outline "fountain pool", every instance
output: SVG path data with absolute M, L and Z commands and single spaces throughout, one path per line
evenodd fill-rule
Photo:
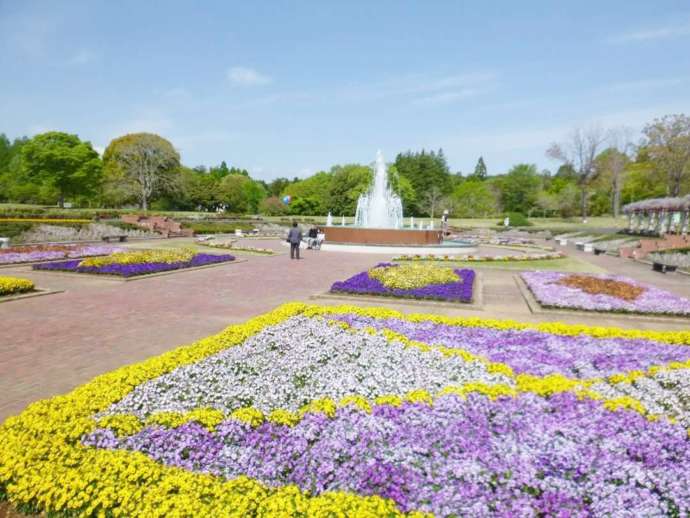
M 443 253 L 452 253 L 456 249 L 461 253 L 468 253 L 468 248 L 472 244 L 460 243 L 443 243 L 443 231 L 433 229 L 433 220 L 425 227 L 419 221 L 419 228 L 415 227 L 413 218 L 410 218 L 410 227 L 404 226 L 402 201 L 390 186 L 388 174 L 383 156 L 379 149 L 376 158 L 373 181 L 368 190 L 358 198 L 354 225 L 350 226 L 343 225 L 337 226 L 332 225 L 332 217 L 328 218 L 328 225 L 324 228 L 325 237 L 324 250 L 340 249 L 350 251 L 363 251 L 359 249 L 370 247 L 372 252 L 389 253 L 411 253 L 411 247 L 424 248 L 416 252 L 433 253 L 428 248 L 442 248 Z

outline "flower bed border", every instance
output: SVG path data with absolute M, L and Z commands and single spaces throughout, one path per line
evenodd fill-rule
M 25 262 L 7 263 L 0 264 L 0 269 L 16 267 L 29 266 L 36 264 L 40 264 L 56 262 L 60 262 L 72 259 L 84 259 L 96 257 L 103 257 L 111 254 L 107 253 L 105 254 L 101 254 L 79 257 L 68 258 L 66 257 L 55 259 L 51 259 Z
M 0 303 L 9 302 L 21 299 L 28 298 L 36 297 L 61 293 L 62 293 L 66 290 L 55 290 L 36 288 L 31 291 L 18 294 L 0 296 Z
M 382 302 L 414 306 L 432 311 L 434 307 L 459 309 L 458 308 L 480 311 L 485 311 L 483 292 L 483 280 L 481 272 L 475 271 L 473 286 L 473 292 L 471 301 L 467 302 L 457 302 L 445 300 L 428 298 L 399 297 L 391 295 L 381 294 L 361 294 L 327 291 L 320 294 L 312 295 L 310 300 L 340 300 L 346 303 L 351 303 L 356 304 L 360 302 L 380 305 Z
M 355 277 L 366 273 L 368 275 L 368 270 L 358 273 L 342 281 L 338 281 L 334 282 L 328 292 L 334 295 L 345 295 L 355 297 L 373 297 L 377 299 L 387 299 L 397 301 L 411 300 L 412 301 L 427 301 L 440 302 L 453 305 L 452 308 L 475 303 L 475 280 L 477 276 L 477 272 L 471 268 L 454 268 L 455 273 L 459 276 L 457 283 L 465 283 L 466 278 L 458 272 L 466 272 L 472 279 L 471 294 L 469 300 L 453 300 L 445 298 L 430 296 L 418 296 L 403 294 L 401 295 L 393 293 L 380 293 L 364 292 L 360 293 L 347 291 L 333 290 L 333 285 L 341 283 L 346 283 Z M 392 266 L 400 266 L 394 263 L 380 263 L 375 267 L 380 267 L 385 265 Z M 456 283 L 445 283 L 443 284 L 437 284 L 437 286 L 443 286 Z M 424 289 L 432 284 L 423 287 L 414 289 Z M 396 288 L 386 288 L 391 290 Z
M 82 277 L 109 280 L 114 281 L 129 282 L 184 272 L 200 270 L 225 265 L 247 262 L 249 260 L 244 258 L 240 259 L 236 257 L 231 261 L 226 261 L 200 266 L 176 269 L 159 272 L 128 277 L 109 274 L 104 274 L 85 272 L 77 272 L 62 270 L 32 270 L 33 272 L 44 273 L 48 273 L 52 275 L 72 277 Z
M 357 514 L 397 516 L 401 514 L 393 502 L 376 496 L 371 497 L 337 491 L 311 496 L 292 486 L 270 488 L 246 476 L 226 481 L 207 475 L 190 473 L 180 469 L 164 466 L 151 459 L 128 452 L 99 450 L 78 446 L 79 438 L 97 427 L 92 415 L 119 400 L 139 385 L 182 366 L 199 361 L 226 348 L 236 346 L 268 326 L 275 325 L 295 315 L 315 316 L 342 313 L 355 313 L 379 318 L 394 317 L 415 321 L 426 319 L 451 325 L 492 327 L 502 329 L 535 329 L 563 335 L 585 334 L 597 337 L 613 336 L 645 338 L 672 343 L 690 345 L 690 331 L 678 332 L 645 331 L 552 323 L 526 323 L 462 317 L 444 317 L 437 315 L 407 315 L 383 308 L 364 309 L 352 306 L 314 306 L 298 303 L 290 303 L 189 345 L 177 348 L 139 363 L 125 366 L 97 377 L 66 394 L 33 403 L 19 415 L 8 419 L 0 427 L 0 503 L 11 498 L 11 505 L 34 511 L 91 514 L 115 510 L 118 516 L 157 511 L 161 514 L 213 515 L 215 511 L 234 509 L 241 514 L 276 513 L 299 506 L 302 513 L 323 515 L 337 511 L 347 514 Z
M 662 323 L 676 323 L 688 325 L 690 316 L 684 316 L 676 314 L 671 314 L 614 310 L 607 311 L 599 310 L 589 310 L 574 308 L 568 308 L 545 305 L 539 302 L 527 283 L 522 278 L 519 273 L 513 276 L 518 287 L 531 313 L 537 314 L 560 315 L 578 315 L 587 317 L 604 318 L 619 318 L 634 321 L 640 321 Z
M 268 249 L 264 250 L 270 250 L 270 252 L 257 251 L 262 249 L 248 247 L 224 247 L 211 245 L 207 243 L 203 242 L 195 242 L 195 245 L 217 250 L 226 250 L 230 252 L 244 253 L 249 255 L 258 256 L 264 256 L 269 257 L 279 255 L 285 255 L 284 252 L 279 252 Z

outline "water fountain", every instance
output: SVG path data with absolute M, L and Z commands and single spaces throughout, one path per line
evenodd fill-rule
M 381 151 L 378 150 L 376 159 L 374 179 L 373 184 L 368 191 L 360 196 L 357 203 L 355 218 L 355 226 L 369 228 L 401 228 L 403 219 L 402 204 L 400 197 L 394 193 L 389 184 L 386 167 Z
M 387 170 L 382 153 L 378 150 L 375 164 L 373 181 L 368 190 L 359 197 L 356 209 L 354 226 L 328 226 L 324 229 L 326 243 L 380 245 L 407 245 L 420 246 L 441 245 L 443 238 L 442 232 L 428 228 L 424 228 L 420 220 L 418 229 L 414 224 L 414 219 L 410 217 L 410 227 L 405 229 L 403 221 L 403 208 L 401 198 L 394 192 L 389 183 Z

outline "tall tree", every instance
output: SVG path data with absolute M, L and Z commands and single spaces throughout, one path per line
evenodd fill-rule
M 365 165 L 353 164 L 349 164 L 342 166 L 338 165 L 331 168 L 330 173 L 332 177 L 329 188 L 327 207 L 334 214 L 339 215 L 343 214 L 347 215 L 351 215 L 355 213 L 357 201 L 360 195 L 369 187 L 373 174 L 371 168 Z
M 589 185 L 596 175 L 595 159 L 606 140 L 604 132 L 597 126 L 584 130 L 577 128 L 573 131 L 565 142 L 561 144 L 553 143 L 546 152 L 549 157 L 571 167 L 576 174 L 578 186 L 580 190 L 580 209 L 583 222 L 587 217 L 587 205 Z
M 439 190 L 443 194 L 448 194 L 452 188 L 451 176 L 444 156 L 441 149 L 438 154 L 433 151 L 429 152 L 423 151 L 414 153 L 410 151 L 398 154 L 394 164 L 400 176 L 408 179 L 414 189 L 416 201 L 413 205 L 407 208 L 407 212 L 411 214 L 428 214 L 429 205 L 424 203 L 430 196 L 434 197 L 432 190 Z
M 81 141 L 78 136 L 61 132 L 48 132 L 35 136 L 21 148 L 22 169 L 28 177 L 44 182 L 56 189 L 58 193 L 58 203 L 60 207 L 64 207 L 65 197 L 86 194 L 90 193 L 99 181 L 102 169 L 102 165 L 99 155 L 92 147 L 90 143 Z
M 666 172 L 668 181 L 667 195 L 679 197 L 682 183 L 690 174 L 690 117 L 683 114 L 667 115 L 645 126 L 643 130 L 646 140 L 644 144 L 647 148 L 652 163 L 659 169 Z
M 541 185 L 541 180 L 536 165 L 532 164 L 517 164 L 511 168 L 508 174 L 500 178 L 499 183 L 501 190 L 501 202 L 504 210 L 510 212 L 518 212 L 528 215 L 530 211 L 535 205 Z
M 452 204 L 451 210 L 456 217 L 474 218 L 491 216 L 498 212 L 498 200 L 496 194 L 491 187 L 490 182 L 472 181 L 465 181 L 457 186 L 450 197 Z
M 180 156 L 169 141 L 155 134 L 143 133 L 135 133 L 122 136 L 111 141 L 104 153 L 103 160 L 113 182 L 138 199 L 143 210 L 148 210 L 149 202 L 154 195 L 175 189 L 179 179 Z
M 486 165 L 481 155 L 478 160 L 473 173 L 470 177 L 476 180 L 482 180 L 482 181 L 486 179 L 488 174 Z

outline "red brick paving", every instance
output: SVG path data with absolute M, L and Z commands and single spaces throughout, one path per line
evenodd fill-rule
M 247 262 L 129 282 L 107 280 L 86 276 L 65 276 L 47 272 L 33 272 L 27 266 L 1 270 L 4 275 L 18 274 L 32 279 L 41 287 L 67 290 L 63 293 L 0 304 L 0 421 L 20 411 L 32 401 L 66 392 L 97 375 L 215 333 L 231 323 L 242 321 L 291 300 L 306 300 L 312 295 L 325 292 L 332 282 L 343 279 L 390 257 L 365 254 L 303 251 L 304 260 L 294 261 L 285 255 L 269 257 L 249 256 Z M 615 318 L 593 321 L 576 315 L 568 317 L 530 314 L 512 278 L 515 273 L 485 269 L 483 273 L 486 310 L 481 312 L 464 309 L 424 309 L 391 305 L 399 309 L 527 320 L 555 320 L 639 328 L 680 329 L 685 325 L 633 322 Z M 577 253 L 569 251 L 604 268 L 657 284 L 685 296 L 690 296 L 690 278 L 675 274 L 665 276 L 651 272 L 649 267 L 614 258 Z M 250 245 L 287 250 L 278 242 L 251 241 Z

